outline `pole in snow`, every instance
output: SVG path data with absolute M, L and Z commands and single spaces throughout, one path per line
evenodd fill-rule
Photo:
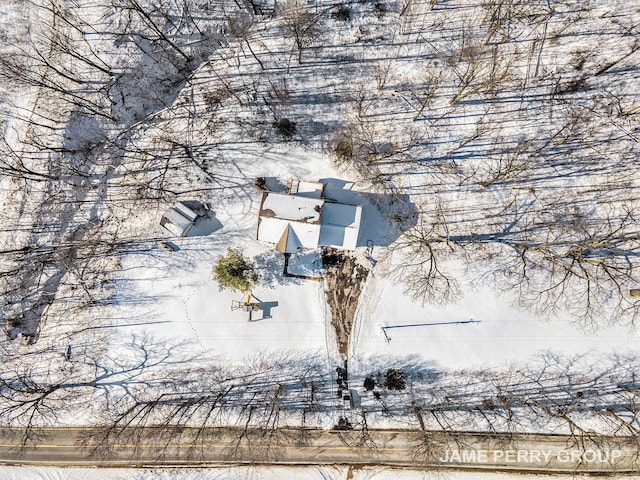
M 383 334 L 387 343 L 391 342 L 389 341 L 391 340 L 386 331 L 385 328 L 389 328 L 381 324 L 378 324 L 378 326 Z
M 441 322 L 425 323 L 417 324 L 395 325 L 387 326 L 383 326 L 382 329 L 401 328 L 411 327 L 428 326 L 446 325 L 457 324 L 464 324 L 479 323 L 482 321 L 471 319 L 463 321 Z

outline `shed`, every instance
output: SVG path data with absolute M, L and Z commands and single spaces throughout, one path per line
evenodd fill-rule
M 193 210 L 183 202 L 179 201 L 175 203 L 175 205 L 165 212 L 161 219 L 160 224 L 162 226 L 175 235 L 181 237 L 185 237 L 200 215 Z

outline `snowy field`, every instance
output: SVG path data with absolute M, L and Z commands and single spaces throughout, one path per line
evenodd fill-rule
M 260 287 L 251 290 L 252 298 L 260 301 L 263 308 L 248 320 L 248 312 L 230 309 L 233 301 L 246 302 L 246 294 L 228 291 L 220 291 L 211 279 L 211 266 L 224 250 L 201 253 L 203 242 L 177 242 L 183 253 L 131 254 L 123 260 L 123 268 L 127 273 L 122 282 L 123 300 L 117 299 L 120 307 L 116 309 L 114 327 L 116 337 L 123 331 L 133 334 L 150 335 L 156 338 L 180 338 L 202 346 L 203 351 L 239 360 L 250 358 L 261 352 L 266 354 L 277 351 L 326 353 L 327 348 L 324 294 L 320 282 L 294 282 L 274 288 Z M 196 250 L 197 261 L 189 262 L 190 249 Z M 281 273 L 276 264 L 271 274 L 275 276 Z
M 106 480 L 260 480 L 290 479 L 303 480 L 342 480 L 346 479 L 361 480 L 428 480 L 434 478 L 443 478 L 449 480 L 523 480 L 528 479 L 549 480 L 577 480 L 588 477 L 559 475 L 553 476 L 485 473 L 449 472 L 425 472 L 402 469 L 389 469 L 353 468 L 320 466 L 315 468 L 259 467 L 248 467 L 218 468 L 206 470 L 190 469 L 156 469 L 138 470 L 134 469 L 100 470 L 100 478 Z M 96 469 L 70 469 L 3 467 L 1 472 L 3 480 L 87 480 L 95 478 Z M 614 478 L 626 480 L 636 480 L 640 477 L 621 475 Z
M 541 353 L 552 353 L 571 357 L 583 355 L 607 359 L 617 354 L 622 355 L 634 353 L 640 339 L 637 332 L 617 325 L 586 332 L 583 327 L 572 323 L 570 318 L 562 317 L 551 320 L 542 319 L 530 313 L 513 307 L 508 297 L 496 295 L 495 291 L 487 287 L 470 290 L 460 302 L 444 306 L 420 305 L 404 294 L 402 286 L 384 278 L 373 278 L 367 286 L 363 304 L 356 321 L 351 358 L 364 366 L 369 356 L 395 357 L 408 356 L 419 357 L 439 368 L 456 370 L 488 368 L 501 369 L 514 364 L 525 364 Z

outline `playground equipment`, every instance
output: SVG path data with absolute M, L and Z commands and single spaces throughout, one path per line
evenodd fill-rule
M 252 295 L 248 294 L 246 301 L 238 301 L 232 300 L 231 310 L 233 311 L 241 309 L 243 311 L 248 312 L 249 316 L 249 321 L 252 321 L 252 316 L 253 312 L 256 312 L 260 310 L 260 304 L 257 302 L 252 302 Z

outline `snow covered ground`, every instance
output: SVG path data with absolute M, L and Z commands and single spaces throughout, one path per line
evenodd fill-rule
M 307 480 L 342 480 L 346 479 L 361 480 L 425 480 L 433 478 L 445 478 L 451 480 L 522 480 L 535 478 L 541 480 L 578 480 L 584 477 L 571 475 L 556 475 L 552 476 L 536 475 L 506 474 L 474 472 L 427 472 L 402 469 L 364 468 L 355 468 L 320 466 L 311 468 L 273 467 L 223 467 L 204 470 L 195 469 L 100 469 L 100 479 L 109 480 L 277 480 L 288 479 Z M 11 467 L 2 467 L 1 473 L 4 480 L 87 480 L 95 478 L 96 469 L 72 469 Z M 638 476 L 619 475 L 614 478 L 628 480 L 639 480 Z
M 228 132 L 204 137 L 196 125 L 191 134 L 220 144 L 201 150 L 214 175 L 231 172 L 241 187 L 227 179 L 222 190 L 199 197 L 211 203 L 223 227 L 205 237 L 176 241 L 182 250 L 171 254 L 158 250 L 128 254 L 122 262 L 116 319 L 144 318 L 150 325 L 134 327 L 161 333 L 166 326 L 199 341 L 204 348 L 240 359 L 248 351 L 265 349 L 334 351 L 319 283 L 279 278 L 280 261 L 271 248 L 254 242 L 259 193 L 249 188 L 253 177 L 266 175 L 287 183 L 290 178 L 354 180 L 365 177 L 360 187 L 375 190 L 362 164 L 338 173 L 325 147 L 347 133 L 361 150 L 366 136 L 376 152 L 369 157 L 369 167 L 378 171 L 384 188 L 405 192 L 423 214 L 423 222 L 436 222 L 440 213 L 447 223 L 435 236 L 451 238 L 441 263 L 451 266 L 461 294 L 444 305 L 437 298 L 424 304 L 405 293 L 406 281 L 389 274 L 402 255 L 387 258 L 386 243 L 377 238 L 390 229 L 389 215 L 364 214 L 360 245 L 373 238 L 376 265 L 363 296 L 354 329 L 351 350 L 352 360 L 365 361 L 366 357 L 415 355 L 444 369 L 497 368 L 528 361 L 544 351 L 567 356 L 587 354 L 604 357 L 632 353 L 639 336 L 633 329 L 606 318 L 614 310 L 611 291 L 593 291 L 594 322 L 568 308 L 585 300 L 578 267 L 554 302 L 536 301 L 537 282 L 545 282 L 543 260 L 533 257 L 520 282 L 533 290 L 520 295 L 511 284 L 520 269 L 500 242 L 510 242 L 509 222 L 535 232 L 542 224 L 557 223 L 558 248 L 564 255 L 569 236 L 596 235 L 583 218 L 593 218 L 594 226 L 621 214 L 635 199 L 609 189 L 613 177 L 621 179 L 612 162 L 609 173 L 585 175 L 592 163 L 526 163 L 522 155 L 540 138 L 559 139 L 550 156 L 588 159 L 587 130 L 581 130 L 571 115 L 598 108 L 597 95 L 588 90 L 581 97 L 571 81 L 585 76 L 595 90 L 626 92 L 625 76 L 636 78 L 636 70 L 609 72 L 602 51 L 620 48 L 622 66 L 627 61 L 622 53 L 634 51 L 623 34 L 604 33 L 608 27 L 620 29 L 638 14 L 623 2 L 609 2 L 572 10 L 570 2 L 511 7 L 512 23 L 490 16 L 491 6 L 414 3 L 401 8 L 351 4 L 348 22 L 333 14 L 316 26 L 318 38 L 308 40 L 309 48 L 300 47 L 300 61 L 282 51 L 282 39 L 273 33 L 285 31 L 296 9 L 282 11 L 284 26 L 265 21 L 251 35 L 252 53 L 238 46 L 195 72 L 191 84 L 175 102 L 194 101 L 193 109 L 202 109 L 203 98 L 225 89 L 265 100 L 238 110 Z M 239 246 L 258 259 L 268 279 L 253 292 L 264 302 L 278 302 L 269 320 L 247 323 L 242 312 L 230 312 L 230 304 L 241 296 L 219 291 L 209 277 L 210 266 L 229 246 Z M 606 139 L 609 158 L 626 158 L 622 144 L 636 148 L 617 119 L 608 126 L 601 120 L 589 131 L 594 141 Z M 263 147 L 269 135 L 259 129 L 273 117 L 297 119 L 296 148 Z M 497 243 L 470 253 L 463 248 L 469 238 L 498 238 Z M 598 32 L 593 50 L 583 50 L 578 26 Z M 171 130 L 179 132 L 183 125 L 176 105 L 162 117 Z M 563 95 L 560 107 L 549 107 L 543 98 Z M 633 278 L 624 278 L 620 286 L 623 293 L 633 286 Z M 386 339 L 380 328 L 427 323 L 435 325 L 385 329 Z M 380 44 L 379 56 L 371 56 L 367 44 Z M 627 170 L 627 181 L 634 187 L 637 172 Z M 246 136 L 246 144 L 229 142 L 235 136 Z M 140 130 L 147 136 L 155 136 L 154 127 Z M 511 100 L 511 90 L 520 92 L 517 102 Z M 482 49 L 496 42 L 492 55 Z M 209 81 L 214 71 L 220 83 Z M 147 212 L 147 229 L 154 224 Z M 616 11 L 621 20 L 608 20 Z M 465 267 L 455 257 L 467 258 Z M 554 254 L 550 248 L 541 258 Z
M 156 338 L 181 338 L 200 345 L 205 352 L 237 361 L 275 352 L 334 354 L 336 350 L 331 331 L 327 326 L 328 315 L 322 282 L 283 277 L 284 257 L 270 244 L 262 244 L 256 240 L 259 202 L 262 194 L 251 186 L 252 178 L 263 175 L 281 174 L 280 181 L 286 184 L 290 178 L 325 178 L 337 175 L 324 158 L 310 152 L 289 149 L 247 152 L 231 160 L 243 174 L 248 184 L 243 199 L 223 189 L 218 195 L 205 198 L 215 212 L 216 231 L 202 230 L 200 222 L 183 238 L 176 238 L 156 224 L 157 236 L 171 241 L 178 249 L 171 253 L 156 245 L 147 250 L 127 254 L 123 257 L 120 277 L 116 283 L 116 307 L 113 312 L 113 326 L 119 326 L 114 335 L 126 328 L 127 334 L 148 334 Z M 225 254 L 228 248 L 241 248 L 245 255 L 255 260 L 260 278 L 256 287 L 251 291 L 252 301 L 260 303 L 261 310 L 252 314 L 251 323 L 247 311 L 231 308 L 234 302 L 246 302 L 247 294 L 220 289 L 212 277 L 212 269 L 219 257 Z M 321 263 L 319 254 L 295 255 L 291 261 L 291 272 L 303 271 L 308 275 L 318 274 Z
M 259 353 L 266 354 L 285 351 L 293 353 L 314 352 L 324 356 L 329 344 L 325 323 L 326 310 L 321 282 L 290 279 L 275 280 L 276 286 L 260 286 L 251 290 L 252 302 L 260 302 L 261 310 L 252 314 L 251 322 L 247 312 L 240 309 L 232 310 L 232 302 L 246 302 L 246 294 L 225 290 L 221 291 L 212 279 L 212 267 L 219 256 L 226 252 L 225 231 L 214 234 L 220 239 L 211 243 L 197 239 L 173 240 L 180 250 L 172 253 L 157 249 L 151 252 L 127 255 L 123 260 L 123 277 L 118 281 L 117 307 L 114 312 L 115 336 L 124 330 L 129 334 L 148 334 L 157 339 L 183 339 L 202 346 L 203 351 L 239 361 L 254 357 Z M 282 257 L 261 252 L 270 264 L 259 269 L 267 278 L 278 279 L 282 272 Z
M 443 306 L 421 305 L 405 294 L 402 286 L 387 278 L 373 277 L 367 286 L 362 307 L 356 320 L 351 356 L 358 364 L 366 365 L 367 358 L 373 356 L 392 357 L 417 356 L 441 369 L 456 370 L 489 368 L 498 370 L 513 364 L 524 365 L 540 354 L 547 352 L 568 356 L 584 355 L 603 358 L 634 353 L 640 339 L 639 332 L 617 325 L 586 332 L 582 326 L 573 324 L 567 316 L 548 320 L 514 307 L 508 296 L 500 295 L 489 287 L 469 288 L 466 294 L 459 302 Z

